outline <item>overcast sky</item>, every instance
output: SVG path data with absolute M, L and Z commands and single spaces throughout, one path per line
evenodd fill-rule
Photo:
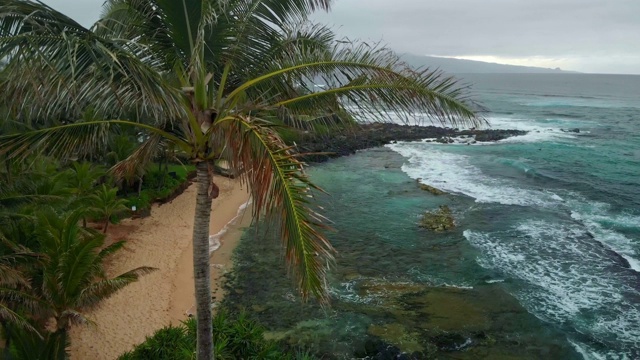
M 640 74 L 640 0 L 393 0 L 334 0 L 334 6 L 330 14 L 318 14 L 314 19 L 332 26 L 340 35 L 367 41 L 382 41 L 399 52 L 406 52 L 422 55 L 446 56 L 520 65 L 541 66 L 596 73 L 627 73 Z M 48 4 L 88 26 L 98 18 L 103 0 L 43 0 Z

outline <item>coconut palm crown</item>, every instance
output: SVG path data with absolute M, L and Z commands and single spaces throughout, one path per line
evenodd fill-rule
M 323 218 L 310 203 L 314 186 L 308 179 L 294 149 L 286 145 L 277 131 L 285 118 L 288 125 L 309 129 L 328 118 L 346 121 L 354 116 L 372 121 L 386 120 L 389 112 L 406 121 L 419 115 L 432 121 L 449 124 L 476 124 L 480 121 L 472 111 L 464 87 L 436 71 L 410 69 L 386 48 L 337 40 L 328 28 L 308 23 L 308 14 L 317 9 L 329 10 L 330 0 L 107 0 L 101 18 L 90 30 L 39 1 L 0 0 L 0 57 L 7 60 L 3 72 L 3 92 L 13 94 L 7 105 L 10 114 L 34 130 L 0 137 L 0 156 L 18 160 L 37 152 L 62 157 L 83 157 L 102 149 L 109 133 L 128 126 L 138 128 L 141 144 L 131 156 L 110 169 L 116 176 L 132 172 L 151 158 L 161 144 L 170 143 L 197 165 L 197 198 L 193 239 L 198 331 L 198 359 L 208 359 L 212 357 L 210 278 L 208 239 L 212 200 L 219 191 L 210 174 L 214 162 L 223 159 L 251 190 L 254 219 L 265 217 L 277 222 L 288 263 L 303 297 L 313 295 L 325 303 L 328 299 L 325 276 L 334 251 L 323 233 Z M 82 114 L 90 108 L 93 120 L 83 119 Z M 323 83 L 321 92 L 312 84 Z

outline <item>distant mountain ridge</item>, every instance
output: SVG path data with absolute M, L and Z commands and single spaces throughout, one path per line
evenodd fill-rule
M 511 65 L 506 65 L 479 61 L 427 56 L 423 56 L 411 54 L 404 54 L 400 57 L 410 65 L 414 67 L 428 67 L 432 69 L 437 68 L 448 73 L 460 74 L 469 73 L 535 73 L 540 74 L 563 73 L 578 73 L 573 71 L 567 71 L 559 69 Z

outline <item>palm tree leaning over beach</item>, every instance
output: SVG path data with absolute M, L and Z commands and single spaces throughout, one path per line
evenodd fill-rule
M 0 153 L 17 160 L 37 151 L 61 157 L 83 157 L 103 147 L 108 133 L 127 126 L 137 128 L 141 146 L 129 157 L 111 170 L 122 174 L 148 160 L 161 144 L 171 143 L 197 166 L 197 194 L 193 241 L 198 333 L 198 359 L 213 358 L 208 237 L 212 201 L 219 191 L 210 174 L 214 163 L 223 159 L 250 189 L 254 207 L 254 219 L 265 217 L 277 221 L 288 263 L 303 297 L 312 295 L 327 302 L 325 275 L 334 251 L 323 234 L 322 218 L 308 200 L 316 187 L 309 181 L 293 149 L 285 144 L 277 131 L 285 118 L 288 125 L 309 129 L 326 118 L 347 121 L 352 110 L 371 120 L 384 120 L 386 110 L 408 119 L 417 112 L 426 113 L 431 120 L 453 124 L 479 121 L 468 105 L 463 89 L 453 80 L 435 72 L 410 70 L 395 55 L 382 48 L 336 41 L 328 28 L 306 23 L 307 17 L 314 9 L 329 9 L 329 0 L 108 0 L 102 18 L 90 30 L 38 1 L 0 0 L 0 58 L 8 58 L 2 90 L 13 94 L 12 111 L 35 130 L 0 139 Z M 95 120 L 78 120 L 90 106 Z M 312 83 L 323 82 L 327 87 L 315 92 Z

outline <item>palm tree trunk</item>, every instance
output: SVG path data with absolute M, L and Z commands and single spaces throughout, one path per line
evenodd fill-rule
M 213 358 L 211 293 L 210 276 L 209 247 L 209 227 L 211 212 L 211 198 L 208 193 L 210 180 L 207 162 L 200 162 L 196 164 L 197 174 L 197 197 L 194 221 L 193 240 L 193 256 L 195 291 L 196 304 L 197 312 L 196 316 L 197 322 L 197 360 L 209 360 Z

